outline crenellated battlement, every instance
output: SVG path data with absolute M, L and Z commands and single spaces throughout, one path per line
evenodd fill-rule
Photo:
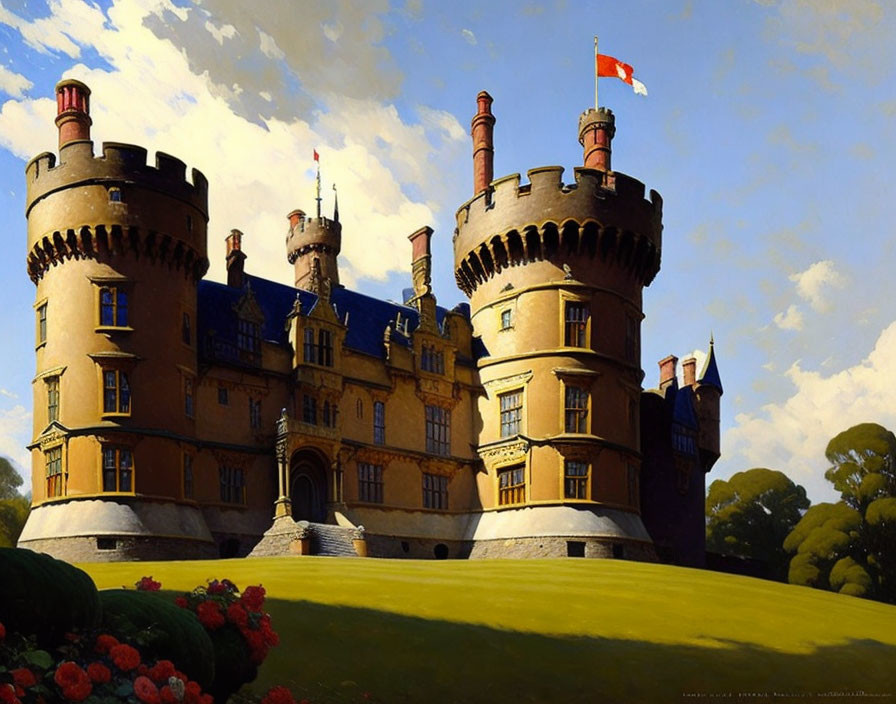
M 652 189 L 646 199 L 644 183 L 622 173 L 579 167 L 574 169 L 575 183 L 563 184 L 563 166 L 547 166 L 528 170 L 529 184 L 522 184 L 518 173 L 492 181 L 489 188 L 462 205 L 456 213 L 457 226 L 454 237 L 456 278 L 461 289 L 469 295 L 476 286 L 503 267 L 552 257 L 561 251 L 569 253 L 587 252 L 593 254 L 599 251 L 603 257 L 615 250 L 645 283 L 649 283 L 658 271 L 662 237 L 662 197 Z
M 294 263 L 299 256 L 308 252 L 315 251 L 330 253 L 334 255 L 338 254 L 341 248 L 341 222 L 325 217 L 313 218 L 300 217 L 295 224 L 291 225 L 286 238 L 287 257 L 290 264 Z
M 208 215 L 208 181 L 198 169 L 191 169 L 191 180 L 187 180 L 185 162 L 161 151 L 155 155 L 155 167 L 147 164 L 148 151 L 141 146 L 105 141 L 102 146 L 102 156 L 94 155 L 92 140 L 77 140 L 68 142 L 60 148 L 58 165 L 55 154 L 45 152 L 34 157 L 26 166 L 27 197 L 26 202 L 26 217 L 39 200 L 59 191 L 88 184 L 103 184 L 110 187 L 123 184 L 152 190 L 182 201 L 196 208 L 207 221 Z

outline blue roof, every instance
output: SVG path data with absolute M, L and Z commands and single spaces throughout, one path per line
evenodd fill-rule
M 704 364 L 704 366 L 698 381 L 700 384 L 713 386 L 717 388 L 721 395 L 723 390 L 717 365 L 714 352 L 714 342 L 711 338 L 709 353 Z
M 694 396 L 693 389 L 689 386 L 672 390 L 674 394 L 673 401 L 673 409 L 672 413 L 674 422 L 691 429 L 698 429 L 699 425 L 695 409 Z
M 330 299 L 341 321 L 348 313 L 348 326 L 344 347 L 378 357 L 384 356 L 383 342 L 385 327 L 392 326 L 391 341 L 409 346 L 410 338 L 402 333 L 402 329 L 412 333 L 419 324 L 419 314 L 416 308 L 389 301 L 384 301 L 340 287 L 333 287 Z M 281 344 L 288 343 L 285 322 L 298 295 L 303 313 L 310 313 L 318 301 L 318 296 L 311 292 L 246 274 L 245 279 L 264 315 L 261 333 L 264 340 Z M 198 288 L 198 332 L 200 341 L 205 341 L 211 336 L 221 343 L 236 345 L 237 335 L 237 318 L 234 308 L 246 292 L 246 287 L 231 287 L 225 284 L 202 280 Z M 447 310 L 441 307 L 436 308 L 437 323 L 441 329 Z M 457 361 L 462 364 L 473 362 L 459 356 Z M 396 329 L 396 320 L 401 320 L 401 329 Z M 207 347 L 200 346 L 200 351 L 206 351 Z

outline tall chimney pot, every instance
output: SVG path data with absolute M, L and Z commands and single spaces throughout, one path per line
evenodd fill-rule
M 56 84 L 57 114 L 55 121 L 58 131 L 60 149 L 71 141 L 90 140 L 90 128 L 92 124 L 92 120 L 89 115 L 89 98 L 91 91 L 84 83 L 74 79 L 66 79 Z
M 488 188 L 493 179 L 493 164 L 494 156 L 493 133 L 495 118 L 491 111 L 493 99 L 486 91 L 481 91 L 477 97 L 477 112 L 471 122 L 471 133 L 473 145 L 474 195 Z

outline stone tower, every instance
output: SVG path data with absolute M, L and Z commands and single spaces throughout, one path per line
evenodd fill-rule
M 210 534 L 196 503 L 185 499 L 182 487 L 197 445 L 193 407 L 197 381 L 197 283 L 206 271 L 207 181 L 195 168 L 187 181 L 184 162 L 160 152 L 149 167 L 145 148 L 106 141 L 97 157 L 90 139 L 89 88 L 77 80 L 65 80 L 56 85 L 60 154 L 42 153 L 26 164 L 28 245 L 27 272 L 36 286 L 36 375 L 34 385 L 34 439 L 32 444 L 33 508 L 19 544 L 72 560 L 148 558 L 177 554 L 186 558 L 214 554 Z
M 476 534 L 492 540 L 477 544 L 473 554 L 556 555 L 565 540 L 568 555 L 654 558 L 653 546 L 639 515 L 640 438 L 638 425 L 641 388 L 640 337 L 642 290 L 660 270 L 662 200 L 654 190 L 646 197 L 643 183 L 610 169 L 611 142 L 615 129 L 613 113 L 605 108 L 585 112 L 579 120 L 579 138 L 584 148 L 585 166 L 574 169 L 574 183 L 562 183 L 563 167 L 549 166 L 528 170 L 529 183 L 523 185 L 518 173 L 492 181 L 492 98 L 484 92 L 477 97 L 477 114 L 473 117 L 474 197 L 459 208 L 454 243 L 456 282 L 470 298 L 473 328 L 486 350 L 477 364 L 485 393 L 480 398 L 481 431 L 479 449 L 486 471 L 477 477 L 484 511 Z
M 286 242 L 288 261 L 295 266 L 295 287 L 312 291 L 315 285 L 313 279 L 328 279 L 333 285 L 339 285 L 339 279 L 337 258 L 341 248 L 341 225 L 336 216 L 332 219 L 320 216 L 316 218 L 308 218 L 302 210 L 296 209 L 288 214 L 289 226 Z

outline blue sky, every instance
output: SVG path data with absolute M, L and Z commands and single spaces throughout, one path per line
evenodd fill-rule
M 25 273 L 24 164 L 33 154 L 56 148 L 53 87 L 61 77 L 77 77 L 92 86 L 93 140 L 129 141 L 178 156 L 210 178 L 210 278 L 223 279 L 224 237 L 234 227 L 244 230 L 249 272 L 289 283 L 291 273 L 283 249 L 287 213 L 294 208 L 314 209 L 312 148 L 320 151 L 327 211 L 336 181 L 345 230 L 341 265 L 346 284 L 376 296 L 397 299 L 409 280 L 409 234 L 425 223 L 434 227 L 434 285 L 441 304 L 451 306 L 464 299 L 453 280 L 451 242 L 454 209 L 472 195 L 469 125 L 478 91 L 487 89 L 495 99 L 495 177 L 548 164 L 576 167 L 582 156 L 576 133 L 578 115 L 593 102 L 593 35 L 599 34 L 601 50 L 631 64 L 650 92 L 644 99 L 618 80 L 601 80 L 601 101 L 618 116 L 612 165 L 664 195 L 663 269 L 645 293 L 642 349 L 646 388 L 656 384 L 658 359 L 704 352 L 712 331 L 723 382 L 723 456 L 709 480 L 757 465 L 780 469 L 805 486 L 815 502 L 835 497 L 824 478 L 826 440 L 855 422 L 875 421 L 896 429 L 896 310 L 891 303 L 894 245 L 892 164 L 896 162 L 892 124 L 896 115 L 896 12 L 891 4 L 872 0 L 644 0 L 633 2 L 329 2 L 189 0 L 0 0 L 0 214 L 7 256 L 0 260 L 7 340 L 0 355 L 0 452 L 25 469 L 31 432 L 31 380 L 34 375 L 32 285 Z

